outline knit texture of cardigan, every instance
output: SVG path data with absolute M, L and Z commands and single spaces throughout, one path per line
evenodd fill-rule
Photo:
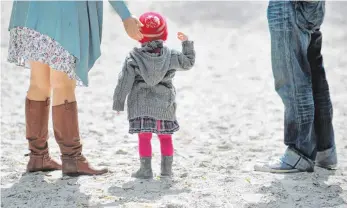
M 118 111 L 124 111 L 124 103 L 128 95 L 127 103 L 128 117 L 129 120 L 134 118 L 146 116 L 154 118 L 158 120 L 168 120 L 172 121 L 176 120 L 176 104 L 175 100 L 176 94 L 172 81 L 176 71 L 188 70 L 192 68 L 195 62 L 195 56 L 194 43 L 191 41 L 182 41 L 182 52 L 170 49 L 164 45 L 162 41 L 159 40 L 146 43 L 139 48 L 134 48 L 127 57 L 122 70 L 119 76 L 118 83 L 114 91 L 113 104 L 113 110 Z M 160 53 L 152 53 L 160 48 Z

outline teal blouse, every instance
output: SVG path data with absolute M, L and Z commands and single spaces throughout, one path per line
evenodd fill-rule
M 12 11 L 9 27 L 9 30 L 18 26 L 31 28 L 43 34 L 47 35 L 56 41 L 74 56 L 76 57 L 76 67 L 75 71 L 78 77 L 80 78 L 84 85 L 88 86 L 88 72 L 93 66 L 96 60 L 100 57 L 101 53 L 100 48 L 102 36 L 103 6 L 103 1 L 14 1 Z M 109 1 L 112 6 L 121 18 L 123 20 L 131 16 L 131 15 L 124 1 Z

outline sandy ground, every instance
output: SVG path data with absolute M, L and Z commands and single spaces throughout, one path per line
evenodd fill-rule
M 346 207 L 347 197 L 347 63 L 345 57 L 347 53 L 347 22 L 343 12 L 347 10 L 347 2 L 328 2 L 326 18 L 323 28 L 324 40 L 323 52 L 335 113 L 334 121 L 340 169 L 331 172 L 318 167 L 314 173 L 278 175 L 253 172 L 254 162 L 283 154 L 283 105 L 274 90 L 270 59 L 270 44 L 266 18 L 266 2 L 156 2 L 128 3 L 135 15 L 151 9 L 165 14 L 168 20 L 170 35 L 167 45 L 180 49 L 180 45 L 174 34 L 180 30 L 188 34 L 196 44 L 197 56 L 196 65 L 191 71 L 178 73 L 175 82 L 177 87 L 179 107 L 178 114 L 181 130 L 175 136 L 174 178 L 170 180 L 159 179 L 160 154 L 158 140 L 153 140 L 155 180 L 135 180 L 130 177 L 131 172 L 138 169 L 137 136 L 127 134 L 128 126 L 125 113 L 117 117 L 111 109 L 113 92 L 121 66 L 126 54 L 136 43 L 128 39 L 121 28 L 121 23 L 107 3 L 105 7 L 105 19 L 102 57 L 90 74 L 90 88 L 78 88 L 80 128 L 84 144 L 84 153 L 93 165 L 109 167 L 113 172 L 104 176 L 96 177 L 62 178 L 60 171 L 49 173 L 23 174 L 28 158 L 23 156 L 27 151 L 24 128 L 24 100 L 28 84 L 29 71 L 6 63 L 8 40 L 7 26 L 9 19 L 11 3 L 1 1 L 1 7 L 1 151 L 1 207 L 7 208 L 18 207 L 168 207 L 236 207 Z M 51 131 L 50 144 L 52 156 L 59 159 L 59 152 Z

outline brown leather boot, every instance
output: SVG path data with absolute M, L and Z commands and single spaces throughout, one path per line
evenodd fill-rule
M 52 107 L 53 117 L 53 121 L 54 133 L 56 140 L 59 145 L 61 151 L 62 157 L 62 169 L 63 175 L 73 176 L 86 175 L 99 175 L 109 172 L 105 169 L 98 170 L 91 168 L 86 159 L 82 154 L 82 145 L 80 141 L 78 121 L 77 103 L 65 101 L 65 104 L 60 105 Z
M 26 98 L 25 108 L 26 126 L 26 137 L 29 143 L 30 157 L 29 161 L 27 165 L 27 172 L 48 171 L 61 170 L 62 166 L 50 158 L 49 153 L 47 139 L 48 141 L 48 124 L 49 116 L 50 100 L 48 97 L 46 101 L 36 101 L 30 100 Z

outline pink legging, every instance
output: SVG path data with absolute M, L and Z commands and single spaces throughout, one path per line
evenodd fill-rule
M 151 143 L 152 133 L 140 133 L 138 134 L 139 148 L 139 153 L 140 157 L 151 157 L 152 155 L 152 148 Z M 160 142 L 161 150 L 161 154 L 164 156 L 172 156 L 173 154 L 173 148 L 172 137 L 171 135 L 163 134 L 162 135 L 158 135 Z

